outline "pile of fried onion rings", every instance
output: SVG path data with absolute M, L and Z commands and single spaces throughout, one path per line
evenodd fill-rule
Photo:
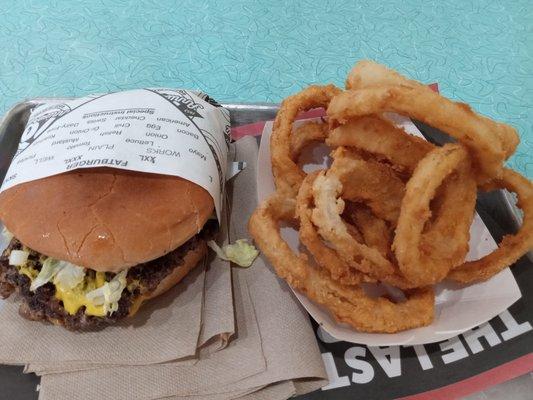
M 514 262 L 533 247 L 533 185 L 529 180 L 504 166 L 505 160 L 514 153 L 519 140 L 516 131 L 511 127 L 476 114 L 468 105 L 451 101 L 422 84 L 408 79 L 385 67 L 370 61 L 361 61 L 350 71 L 344 91 L 332 85 L 309 87 L 283 101 L 274 123 L 270 144 L 272 168 L 277 191 L 256 209 L 249 221 L 249 231 L 278 274 L 292 287 L 328 309 L 337 321 L 345 323 L 360 331 L 391 333 L 428 325 L 434 320 L 434 285 L 447 278 L 465 284 L 487 280 Z M 498 249 L 478 260 L 465 262 L 478 190 L 485 190 L 506 189 L 516 194 L 523 213 L 523 224 L 516 234 L 505 236 Z M 391 123 L 386 114 L 392 112 L 421 121 L 446 133 L 456 141 L 439 147 L 407 133 Z M 323 142 L 331 148 L 331 167 L 308 174 L 297 164 L 303 147 Z M 300 241 L 307 251 L 297 255 L 282 238 L 279 227 L 283 222 L 298 228 Z M 326 122 L 307 122 L 294 129 L 293 124 L 299 113 L 318 107 L 326 108 Z M 379 284 L 400 289 L 403 295 L 401 299 L 370 295 L 366 286 Z

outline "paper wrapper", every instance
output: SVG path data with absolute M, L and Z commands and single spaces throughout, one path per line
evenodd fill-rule
M 151 173 L 179 176 L 195 183 L 207 190 L 213 198 L 217 214 L 220 220 L 227 167 L 227 154 L 230 126 L 229 111 L 221 107 L 203 93 L 181 89 L 151 88 L 96 95 L 65 101 L 52 100 L 33 109 L 24 130 L 16 153 L 10 165 L 0 191 L 6 190 L 18 184 L 81 168 L 108 167 Z
M 235 330 L 235 326 L 232 288 L 231 281 L 231 270 L 227 261 L 212 258 L 208 260 L 209 268 L 206 276 L 204 306 L 202 314 L 202 326 L 198 342 L 198 347 L 203 347 L 212 343 L 212 350 L 216 351 L 225 347 L 228 343 Z
M 156 365 L 107 368 L 61 374 L 44 375 L 41 382 L 41 400 L 72 399 L 82 392 L 86 400 L 106 398 L 123 399 L 153 399 L 162 397 L 185 398 L 227 399 L 246 395 L 248 399 L 286 398 L 296 393 L 314 390 L 326 384 L 326 375 L 316 340 L 307 315 L 300 305 L 295 301 L 290 290 L 284 282 L 278 279 L 260 256 L 249 269 L 233 268 L 234 303 L 237 323 L 235 335 L 225 349 L 215 352 L 200 353 L 200 359 L 192 365 L 169 363 Z M 253 138 L 244 138 L 237 143 L 237 158 L 247 162 L 247 168 L 234 178 L 230 192 L 232 206 L 230 214 L 230 239 L 248 237 L 246 225 L 250 214 L 256 206 L 256 168 L 257 146 Z M 304 380 L 305 384 L 290 382 L 295 379 Z
M 229 262 L 215 257 L 212 253 L 208 255 L 207 263 L 208 264 L 205 283 L 205 290 L 204 306 L 202 312 L 202 326 L 198 342 L 198 347 L 203 347 L 210 346 L 209 351 L 216 351 L 224 348 L 235 331 L 235 324 L 232 287 L 231 282 L 231 270 Z M 227 209 L 222 216 L 223 220 L 220 226 L 220 231 L 217 238 L 217 242 L 223 245 L 229 243 L 229 215 Z M 228 201 L 224 202 L 227 206 Z
M 372 346 L 413 345 L 442 341 L 455 336 L 487 321 L 505 310 L 522 296 L 510 269 L 505 269 L 488 281 L 464 287 L 453 283 L 445 282 L 436 286 L 436 304 L 435 321 L 429 326 L 392 334 L 371 334 L 359 332 L 344 324 L 337 323 L 328 311 L 323 307 L 310 301 L 307 297 L 295 291 L 295 295 L 313 318 L 332 336 L 339 340 Z M 270 153 L 270 139 L 273 122 L 267 122 L 264 128 L 258 157 L 258 197 L 260 201 L 268 197 L 275 189 L 271 168 Z M 471 229 L 470 251 L 466 259 L 476 259 L 494 250 L 497 246 L 480 217 L 476 214 Z M 304 170 L 308 172 L 325 167 L 330 149 L 324 146 L 302 153 L 301 159 L 305 161 Z M 410 119 L 396 115 L 388 115 L 392 122 L 414 135 L 424 137 Z M 293 249 L 299 249 L 298 233 L 294 230 L 287 229 L 281 233 Z M 297 121 L 297 125 L 305 121 Z

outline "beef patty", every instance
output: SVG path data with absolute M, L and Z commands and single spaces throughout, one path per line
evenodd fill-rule
M 49 282 L 34 291 L 30 291 L 31 280 L 14 266 L 9 265 L 9 255 L 12 250 L 22 250 L 23 245 L 14 237 L 0 257 L 0 298 L 6 298 L 15 293 L 19 295 L 20 303 L 19 312 L 24 318 L 40 321 L 48 321 L 58 325 L 62 325 L 69 330 L 97 330 L 127 317 L 134 302 L 139 296 L 147 294 L 155 290 L 161 281 L 167 276 L 182 265 L 185 255 L 212 235 L 213 227 L 208 223 L 200 233 L 175 250 L 157 259 L 130 268 L 126 276 L 127 286 L 123 291 L 118 304 L 118 310 L 103 317 L 86 315 L 84 305 L 73 316 L 64 309 L 62 302 L 55 297 L 55 285 Z M 28 259 L 36 270 L 41 270 L 43 257 L 35 251 L 31 251 Z M 116 274 L 107 272 L 105 281 L 110 281 Z M 87 269 L 85 275 L 94 276 L 95 271 Z

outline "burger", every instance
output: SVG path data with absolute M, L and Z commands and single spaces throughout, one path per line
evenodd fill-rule
M 203 260 L 207 250 L 206 243 L 216 228 L 213 199 L 205 189 L 187 180 L 178 177 L 106 168 L 94 168 L 69 172 L 17 185 L 0 193 L 0 215 L 9 244 L 0 257 L 0 297 L 5 298 L 15 295 L 15 299 L 20 302 L 19 313 L 29 320 L 47 321 L 71 330 L 89 330 L 98 329 L 134 315 L 144 302 L 162 294 L 175 285 Z

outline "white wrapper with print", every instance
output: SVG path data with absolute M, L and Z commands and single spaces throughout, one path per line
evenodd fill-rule
M 203 93 L 179 89 L 140 89 L 101 95 L 94 95 L 63 102 L 56 101 L 40 105 L 33 110 L 24 131 L 16 154 L 12 161 L 0 191 L 6 190 L 19 184 L 80 168 L 109 167 L 144 172 L 178 176 L 191 181 L 206 189 L 213 197 L 217 214 L 220 219 L 226 174 L 230 124 L 229 111 L 218 105 Z

